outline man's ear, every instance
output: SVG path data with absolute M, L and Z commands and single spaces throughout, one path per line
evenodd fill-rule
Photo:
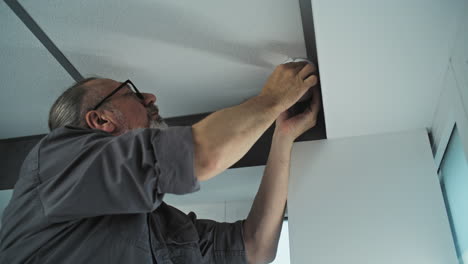
M 107 114 L 94 110 L 93 110 L 86 113 L 85 118 L 86 122 L 89 127 L 93 129 L 97 129 L 105 131 L 111 133 L 115 132 L 117 128 L 116 124 L 113 121 Z

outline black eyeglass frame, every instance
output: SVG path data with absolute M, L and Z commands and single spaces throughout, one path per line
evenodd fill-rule
M 108 95 L 99 102 L 93 109 L 93 110 L 97 110 L 104 102 L 116 93 L 121 89 L 129 84 L 132 84 L 129 86 L 132 90 L 132 87 L 134 91 L 133 91 L 139 99 L 144 100 L 144 97 L 139 91 L 133 83 L 133 82 L 128 79 L 115 89 Z

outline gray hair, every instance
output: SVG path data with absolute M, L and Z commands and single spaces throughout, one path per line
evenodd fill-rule
M 90 105 L 84 105 L 85 99 L 89 93 L 92 93 L 86 83 L 93 80 L 102 79 L 97 77 L 92 77 L 81 80 L 70 87 L 55 101 L 50 110 L 49 115 L 48 126 L 51 131 L 57 128 L 69 125 L 86 128 L 88 127 L 85 121 L 85 117 L 86 113 L 89 109 Z

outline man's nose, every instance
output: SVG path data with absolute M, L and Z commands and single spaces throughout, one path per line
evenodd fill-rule
M 144 105 L 147 106 L 151 105 L 155 103 L 157 98 L 156 97 L 154 94 L 146 93 L 142 93 L 142 94 L 144 97 Z

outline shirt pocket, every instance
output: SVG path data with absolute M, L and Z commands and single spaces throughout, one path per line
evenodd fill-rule
M 121 240 L 125 241 L 128 245 L 139 249 L 145 252 L 150 253 L 149 242 L 149 237 L 145 214 L 128 214 L 126 215 L 116 215 L 112 216 L 114 223 L 116 227 L 116 233 Z
M 160 210 L 159 213 L 155 216 L 154 227 L 153 231 L 157 241 L 154 246 L 159 247 L 154 250 L 161 252 L 161 257 L 166 254 L 165 258 L 172 260 L 166 263 L 180 264 L 193 263 L 203 263 L 202 257 L 199 246 L 199 238 L 197 230 L 189 217 L 181 212 L 173 210 Z
M 169 252 L 170 258 L 174 264 L 191 263 L 202 263 L 202 258 L 199 247 L 198 243 L 199 239 L 198 233 L 195 227 L 192 222 L 188 219 L 181 219 L 177 228 L 173 228 L 172 231 L 168 232 L 166 236 L 166 246 Z

